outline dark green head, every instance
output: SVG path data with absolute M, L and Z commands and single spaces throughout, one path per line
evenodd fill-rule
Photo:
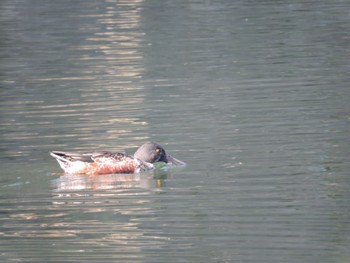
M 185 163 L 177 159 L 166 153 L 166 152 L 162 146 L 156 143 L 152 142 L 148 142 L 144 144 L 135 152 L 134 157 L 141 160 L 145 162 L 151 163 L 160 162 L 171 163 L 175 165 L 184 165 Z

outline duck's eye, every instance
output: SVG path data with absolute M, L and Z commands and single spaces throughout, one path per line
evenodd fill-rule
M 156 148 L 155 150 L 158 154 L 161 150 L 160 148 Z

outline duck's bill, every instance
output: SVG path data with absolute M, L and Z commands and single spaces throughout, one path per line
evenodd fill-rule
M 167 157 L 168 163 L 171 163 L 177 166 L 182 166 L 186 164 L 186 163 L 183 162 L 178 159 L 177 159 L 174 157 L 168 154 Z

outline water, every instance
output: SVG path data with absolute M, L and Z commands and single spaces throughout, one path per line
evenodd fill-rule
M 291 262 L 350 262 L 349 155 L 350 102 L 349 75 L 349 1 L 296 1 L 289 3 L 282 1 L 132 1 L 14 1 L 4 0 L 0 6 L 1 137 L 0 146 L 1 176 L 0 258 L 2 262 Z M 87 151 L 93 148 L 132 152 L 147 139 L 159 142 L 173 155 L 188 164 L 183 168 L 138 175 L 114 175 L 90 177 L 61 175 L 59 166 L 47 153 L 52 150 Z

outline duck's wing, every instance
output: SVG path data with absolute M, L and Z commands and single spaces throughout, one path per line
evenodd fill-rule
M 64 161 L 67 162 L 67 161 L 71 162 L 78 161 L 87 162 L 91 162 L 95 161 L 92 158 L 92 154 L 84 154 L 68 152 L 58 151 L 52 151 L 50 154 L 55 158 L 58 160 Z
M 106 151 L 96 151 L 88 153 L 78 153 L 70 152 L 56 151 L 52 151 L 50 154 L 57 159 L 63 161 L 70 161 L 68 162 L 80 161 L 85 162 L 104 161 L 108 160 L 116 162 L 121 161 L 130 160 L 135 159 L 131 156 L 123 153 Z
M 93 161 L 98 162 L 107 162 L 105 161 L 119 162 L 128 160 L 132 160 L 135 159 L 131 156 L 124 153 L 117 152 L 103 151 L 97 151 L 90 154 L 88 154 Z

